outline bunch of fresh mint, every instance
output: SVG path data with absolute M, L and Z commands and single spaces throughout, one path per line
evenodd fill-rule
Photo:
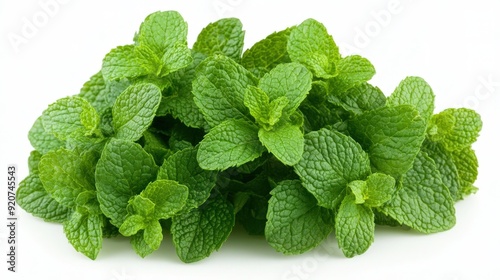
M 343 57 L 324 26 L 313 19 L 270 35 L 242 53 L 244 38 L 241 22 L 235 18 L 226 18 L 210 24 L 202 30 L 192 48 L 187 46 L 187 24 L 178 12 L 155 12 L 145 19 L 131 44 L 112 49 L 103 59 L 102 69 L 84 84 L 79 94 L 61 99 L 50 105 L 35 122 L 29 133 L 29 140 L 35 149 L 29 157 L 30 175 L 23 180 L 17 193 L 19 204 L 27 211 L 48 221 L 62 223 L 66 236 L 75 249 L 92 259 L 97 257 L 104 238 L 120 235 L 129 237 L 133 249 L 143 257 L 158 249 L 166 231 L 171 234 L 178 257 L 185 262 L 199 261 L 220 248 L 237 223 L 253 235 L 263 235 L 272 247 L 285 254 L 299 254 L 312 249 L 334 232 L 340 248 L 347 258 L 365 252 L 373 241 L 375 225 L 406 226 L 425 234 L 447 230 L 455 225 L 455 202 L 476 191 L 477 159 L 471 145 L 478 136 L 482 123 L 478 113 L 465 108 L 448 109 L 434 115 L 434 95 L 429 85 L 419 77 L 408 77 L 387 97 L 376 87 L 367 82 L 376 72 L 367 59 L 357 55 Z

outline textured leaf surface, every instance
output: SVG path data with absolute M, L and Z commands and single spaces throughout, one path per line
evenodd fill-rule
M 419 153 L 415 160 L 412 168 L 403 176 L 402 187 L 397 191 L 395 195 L 381 210 L 399 222 L 421 232 L 428 233 L 443 231 L 447 230 L 455 225 L 455 211 L 452 198 L 447 188 L 443 184 L 438 170 L 432 159 L 423 153 Z
M 222 54 L 236 61 L 239 61 L 241 57 L 244 41 L 244 32 L 242 29 L 242 24 L 240 20 L 236 18 L 225 18 L 212 23 L 211 23 L 202 30 L 193 46 L 193 50 L 200 52 L 208 56 L 216 54 Z
M 112 139 L 105 147 L 97 164 L 95 173 L 97 194 L 102 212 L 110 219 L 112 224 L 118 227 L 122 224 L 127 214 L 127 207 L 129 199 L 133 196 L 140 193 L 148 184 L 156 178 L 158 168 L 155 164 L 153 157 L 143 150 L 141 146 L 135 143 L 124 140 Z
M 426 81 L 419 77 L 408 77 L 401 81 L 400 83 L 393 93 L 388 97 L 387 102 L 389 106 L 407 105 L 411 105 L 415 107 L 418 111 L 420 115 L 427 123 L 430 119 L 433 113 L 434 109 L 434 102 L 435 96 L 431 88 Z
M 219 195 L 210 199 L 202 206 L 187 213 L 173 217 L 172 222 L 171 231 L 177 254 L 182 261 L 188 263 L 197 261 L 207 257 L 214 251 L 219 249 L 226 240 L 231 232 L 235 221 L 234 214 L 234 210 L 231 204 L 225 200 L 222 196 Z
M 247 86 L 256 85 L 256 80 L 250 72 L 232 60 L 224 56 L 218 55 L 206 59 L 199 67 L 196 78 L 193 82 L 193 89 L 194 101 L 201 111 L 209 125 L 213 127 L 226 120 L 231 119 L 247 119 L 248 111 L 244 104 L 244 97 Z
M 161 100 L 161 93 L 159 88 L 151 84 L 139 84 L 128 87 L 123 93 L 119 95 L 113 107 L 113 124 L 116 135 L 117 138 L 135 141 L 139 139 L 152 123 Z
M 70 209 L 60 204 L 48 194 L 37 174 L 30 174 L 25 179 L 20 182 L 16 198 L 17 203 L 27 212 L 35 216 L 43 219 L 49 221 L 62 223 L 69 217 L 71 213 Z
M 313 19 L 307 19 L 292 30 L 288 41 L 287 50 L 292 61 L 301 63 L 307 67 L 316 77 L 328 79 L 337 75 L 336 63 L 340 60 L 340 56 L 338 48 L 333 39 L 328 33 L 324 25 Z
M 348 90 L 367 81 L 371 79 L 375 73 L 375 70 L 373 66 L 367 59 L 362 57 L 358 55 L 353 55 L 340 59 L 337 67 L 338 75 L 330 81 L 330 86 L 334 95 L 342 94 Z
M 91 259 L 95 260 L 102 246 L 102 234 L 103 218 L 101 214 L 97 214 L 81 213 L 77 211 L 72 214 L 71 218 L 64 223 L 64 231 L 68 240 L 78 252 L 82 253 Z
M 217 172 L 204 170 L 199 166 L 196 159 L 197 153 L 197 149 L 193 148 L 189 148 L 178 152 L 168 158 L 159 169 L 157 180 L 164 179 L 176 181 L 188 187 L 189 191 L 185 210 L 197 207 L 204 203 L 208 198 L 212 189 L 215 187 L 217 176 Z
M 315 247 L 327 237 L 333 230 L 333 211 L 317 206 L 317 201 L 301 184 L 297 179 L 293 181 L 282 181 L 271 192 L 272 196 L 269 202 L 269 206 L 267 214 L 267 220 L 265 231 L 266 239 L 270 245 L 278 251 L 287 254 L 299 254 L 307 251 Z
M 209 170 L 224 170 L 230 167 L 239 166 L 245 163 L 253 160 L 260 156 L 265 150 L 259 141 L 258 130 L 256 126 L 242 120 L 228 120 L 213 128 L 210 132 L 206 134 L 204 138 L 200 143 L 197 158 L 201 168 Z
M 300 127 L 292 125 L 288 123 L 277 127 L 272 130 L 268 131 L 264 129 L 260 129 L 258 133 L 258 137 L 262 144 L 279 160 L 284 164 L 292 166 L 298 163 L 301 159 L 304 148 L 304 138 Z
M 42 117 L 39 117 L 34 123 L 30 130 L 28 134 L 28 138 L 32 146 L 38 151 L 43 154 L 56 149 L 63 147 L 65 143 L 54 136 L 54 134 L 47 132 L 43 126 Z
M 349 182 L 360 179 L 365 179 L 370 173 L 370 163 L 367 155 L 362 149 L 360 145 L 351 138 L 335 131 L 324 129 L 309 133 L 305 135 L 305 141 L 304 152 L 301 159 L 298 164 L 294 166 L 296 172 L 301 178 L 303 184 L 306 189 L 313 194 L 318 201 L 318 205 L 333 209 L 340 203 L 344 195 Z
M 353 195 L 349 195 L 344 198 L 336 215 L 335 220 L 335 233 L 340 247 L 346 257 L 352 257 L 364 253 L 374 241 L 374 232 L 375 226 L 374 219 L 374 215 L 371 209 L 365 205 L 355 204 L 355 199 Z
M 395 107 L 385 107 L 366 112 L 353 118 L 348 124 L 348 129 L 350 134 L 369 154 L 372 167 L 377 171 L 390 175 L 397 178 L 410 169 L 424 139 L 426 126 L 425 122 L 414 108 L 408 105 L 403 105 Z

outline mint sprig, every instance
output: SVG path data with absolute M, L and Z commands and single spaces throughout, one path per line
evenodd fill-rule
M 271 34 L 244 51 L 244 33 L 242 23 L 236 18 L 221 19 L 205 26 L 190 49 L 187 42 L 187 24 L 178 12 L 161 11 L 150 14 L 140 26 L 131 43 L 113 49 L 102 59 L 102 67 L 83 85 L 79 94 L 55 100 L 35 121 L 27 136 L 34 149 L 28 160 L 30 173 L 21 183 L 17 193 L 18 203 L 24 210 L 47 221 L 61 223 L 70 245 L 91 259 L 96 259 L 106 237 L 126 236 L 139 256 L 144 257 L 159 249 L 164 238 L 172 238 L 178 258 L 187 263 L 202 260 L 221 247 L 238 223 L 251 235 L 264 235 L 271 247 L 285 254 L 301 254 L 314 248 L 333 233 L 344 255 L 350 257 L 364 253 L 375 240 L 375 225 L 405 226 L 425 234 L 452 229 L 456 221 L 454 203 L 477 191 L 478 162 L 472 146 L 478 138 L 482 125 L 480 116 L 468 108 L 451 108 L 435 114 L 435 93 L 421 77 L 407 77 L 388 95 L 369 82 L 376 70 L 369 60 L 358 55 L 343 56 L 324 25 L 313 19 Z

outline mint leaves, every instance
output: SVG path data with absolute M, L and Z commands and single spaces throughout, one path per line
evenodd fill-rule
M 131 246 L 141 258 L 159 250 L 164 239 L 173 242 L 177 256 L 186 263 L 202 260 L 220 249 L 238 223 L 251 235 L 262 235 L 275 250 L 284 254 L 299 254 L 312 250 L 332 234 L 346 258 L 364 253 L 375 240 L 375 225 L 405 226 L 422 233 L 433 233 L 451 229 L 456 221 L 454 203 L 477 191 L 478 160 L 473 149 L 482 127 L 481 117 L 471 109 L 452 108 L 435 113 L 436 94 L 421 77 L 407 77 L 388 95 L 369 82 L 376 70 L 369 60 L 358 55 L 343 56 L 324 25 L 313 19 L 274 33 L 244 50 L 244 31 L 241 21 L 235 18 L 221 19 L 206 26 L 190 48 L 187 42 L 188 25 L 176 11 L 160 11 L 147 16 L 130 44 L 116 47 L 103 58 L 101 67 L 82 87 L 79 94 L 62 98 L 49 105 L 35 121 L 27 136 L 34 149 L 28 160 L 30 174 L 21 182 L 17 194 L 19 205 L 28 212 L 47 221 L 61 223 L 69 244 L 92 260 L 97 258 L 105 239 L 118 235 L 128 238 Z

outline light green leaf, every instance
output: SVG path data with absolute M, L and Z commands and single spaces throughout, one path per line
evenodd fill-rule
M 144 230 L 140 230 L 136 235 L 131 236 L 130 242 L 134 250 L 137 254 L 143 258 L 148 255 L 154 252 L 156 249 L 152 248 L 149 244 L 146 243 L 144 236 Z
M 479 114 L 473 110 L 464 108 L 455 109 L 451 108 L 443 111 L 438 114 L 432 116 L 427 133 L 429 139 L 434 142 L 440 142 L 448 151 L 458 151 L 469 146 L 476 141 L 477 138 L 482 127 L 482 122 Z
M 435 96 L 431 88 L 426 81 L 419 77 L 407 77 L 402 81 L 394 91 L 391 96 L 388 97 L 387 102 L 388 106 L 411 105 L 415 107 L 419 112 L 420 116 L 424 119 L 426 123 L 430 120 L 434 110 L 434 102 Z
M 42 117 L 40 116 L 34 123 L 30 130 L 28 134 L 28 138 L 32 146 L 38 151 L 43 154 L 44 154 L 52 150 L 55 150 L 59 148 L 64 147 L 65 143 L 54 136 L 54 134 L 47 132 L 43 126 Z
M 247 119 L 248 111 L 244 104 L 244 95 L 247 87 L 251 85 L 255 86 L 257 82 L 255 77 L 247 70 L 229 58 L 220 55 L 216 55 L 206 59 L 198 67 L 196 77 L 193 83 L 193 89 L 194 101 L 201 111 L 209 125 L 213 127 L 228 119 Z
M 126 218 L 120 227 L 119 230 L 120 233 L 125 236 L 131 236 L 135 234 L 140 230 L 144 229 L 146 226 L 146 222 L 144 217 L 140 215 L 131 215 Z
M 242 29 L 242 24 L 238 18 L 225 18 L 209 24 L 199 34 L 196 41 L 193 46 L 193 50 L 200 52 L 208 56 L 218 54 L 222 54 L 236 61 L 239 61 L 241 57 L 244 41 L 244 32 Z
M 330 94 L 328 97 L 328 101 L 335 105 L 340 106 L 347 111 L 354 115 L 358 115 L 364 112 L 372 110 L 386 106 L 386 98 L 382 91 L 377 87 L 375 87 L 367 83 L 362 83 L 358 85 L 351 88 L 341 95 Z
M 265 150 L 259 141 L 258 132 L 258 128 L 254 125 L 242 120 L 228 120 L 213 128 L 210 132 L 205 135 L 204 139 L 200 142 L 197 157 L 200 167 L 207 170 L 224 170 L 230 167 L 239 166 L 245 163 L 253 160 L 260 156 Z
M 99 160 L 96 167 L 95 176 L 97 195 L 102 212 L 110 219 L 113 225 L 120 227 L 127 215 L 127 207 L 129 199 L 135 195 L 139 194 L 149 183 L 155 180 L 158 168 L 155 164 L 153 157 L 142 149 L 141 145 L 125 140 L 112 139 L 105 147 Z
M 137 38 L 138 45 L 147 45 L 155 54 L 162 54 L 170 47 L 178 43 L 182 43 L 186 44 L 187 40 L 187 24 L 179 13 L 175 11 L 158 11 L 147 16 L 143 23 L 141 24 Z
M 16 200 L 19 206 L 27 212 L 37 217 L 42 218 L 47 221 L 62 223 L 72 214 L 70 209 L 60 204 L 47 193 L 38 175 L 34 174 L 30 174 L 20 182 L 16 195 Z
M 339 244 L 345 256 L 350 258 L 363 253 L 366 251 L 374 240 L 374 231 L 375 227 L 374 218 L 374 214 L 370 208 L 364 205 L 356 204 L 355 199 L 353 195 L 348 195 L 343 200 L 335 217 L 335 234 Z
M 217 195 L 209 200 L 202 206 L 187 213 L 175 216 L 172 219 L 171 231 L 177 254 L 182 261 L 188 263 L 197 261 L 207 257 L 214 251 L 219 249 L 228 237 L 231 232 L 235 222 L 233 206 L 228 202 L 221 195 Z
M 91 259 L 95 260 L 102 246 L 102 234 L 103 218 L 102 214 L 97 214 L 81 213 L 77 211 L 72 214 L 71 218 L 64 223 L 64 231 L 68 240 L 77 251 L 82 253 Z
M 134 141 L 138 140 L 148 128 L 152 122 L 161 99 L 161 93 L 159 88 L 154 85 L 145 83 L 130 86 L 122 93 L 118 97 L 113 107 L 113 124 L 117 139 L 118 138 Z
M 261 89 L 268 95 L 271 102 L 281 97 L 285 96 L 289 101 L 283 111 L 288 116 L 292 114 L 299 106 L 306 97 L 312 86 L 312 74 L 303 65 L 296 63 L 279 64 L 268 73 L 263 76 L 260 80 L 258 86 Z
M 388 203 L 383 206 L 380 210 L 401 223 L 407 225 L 416 230 L 425 233 L 430 233 L 444 231 L 452 228 L 455 224 L 455 215 L 454 202 L 447 188 L 442 183 L 440 174 L 436 167 L 435 162 L 425 154 L 421 152 L 417 156 L 412 167 L 403 177 L 402 186 Z
M 387 174 L 397 178 L 411 168 L 413 161 L 416 156 L 425 137 L 426 124 L 419 114 L 412 106 L 406 105 L 402 105 L 394 107 L 385 107 L 366 112 L 356 116 L 348 122 L 348 129 L 351 136 L 366 150 L 370 157 L 370 161 L 372 166 L 375 171 Z
M 199 52 L 192 51 L 191 55 L 193 58 L 193 62 L 185 68 L 173 73 L 169 76 L 172 80 L 172 95 L 165 97 L 163 103 L 168 111 L 176 118 L 182 121 L 186 126 L 198 128 L 202 128 L 206 126 L 206 122 L 201 112 L 195 103 L 192 91 L 192 83 L 195 77 L 195 68 L 207 57 Z
M 71 138 L 78 139 L 90 138 L 100 138 L 101 134 L 98 128 L 100 121 L 97 111 L 91 106 L 89 102 L 82 98 L 73 96 L 60 99 L 48 107 L 42 114 L 42 122 L 46 132 L 52 134 L 61 140 L 66 140 Z
M 176 181 L 188 187 L 189 191 L 184 211 L 186 211 L 199 206 L 207 200 L 211 191 L 215 186 L 217 178 L 217 172 L 213 171 L 204 170 L 200 167 L 196 158 L 198 150 L 194 148 L 187 148 L 172 155 L 167 159 L 165 160 L 158 173 L 157 179 L 160 180 L 164 179 Z
M 269 131 L 261 128 L 258 133 L 258 138 L 263 145 L 279 160 L 284 164 L 292 166 L 298 163 L 301 159 L 304 148 L 304 137 L 300 127 L 287 123 L 276 127 L 272 130 Z
M 340 59 L 339 51 L 333 39 L 328 33 L 324 25 L 313 19 L 307 19 L 291 31 L 287 46 L 287 50 L 292 61 L 301 63 L 305 66 L 313 73 L 315 77 L 327 79 L 331 78 L 337 75 L 337 64 Z
M 241 61 L 241 65 L 242 65 L 251 72 L 258 77 L 261 77 L 279 64 L 291 62 L 287 50 L 288 39 L 291 31 L 294 28 L 287 28 L 287 29 L 271 34 L 264 39 L 256 43 L 249 49 L 244 52 Z
M 265 92 L 258 88 L 250 85 L 245 93 L 244 104 L 249 109 L 250 113 L 254 118 L 258 124 L 268 130 L 270 130 L 281 118 L 283 110 L 287 105 L 289 101 L 284 95 L 270 102 L 268 96 Z
M 178 43 L 168 47 L 165 51 L 161 59 L 162 63 L 161 73 L 157 76 L 163 77 L 180 69 L 182 69 L 188 66 L 192 63 L 193 59 L 191 56 L 191 50 L 187 47 L 186 43 Z
M 422 146 L 422 150 L 433 160 L 436 165 L 436 167 L 440 174 L 443 183 L 449 190 L 452 197 L 456 202 L 460 197 L 460 181 L 458 171 L 454 161 L 453 154 L 445 149 L 440 143 L 436 143 L 426 140 Z M 461 153 L 462 151 L 458 152 Z
M 320 129 L 322 130 L 311 132 L 305 135 L 305 141 L 304 152 L 301 159 L 298 164 L 294 166 L 295 171 L 300 177 L 305 188 L 315 196 L 320 206 L 333 209 L 341 202 L 346 192 L 347 184 L 355 180 L 365 179 L 370 173 L 370 162 L 367 155 L 358 143 L 351 138 L 336 131 L 325 129 Z
M 363 204 L 369 207 L 378 207 L 382 205 L 390 199 L 395 191 L 395 179 L 388 175 L 381 173 L 374 173 L 369 175 L 365 181 L 357 180 L 353 181 L 348 184 L 354 195 L 356 204 Z
M 317 201 L 301 184 L 297 179 L 292 181 L 282 181 L 272 190 L 267 215 L 267 221 L 265 229 L 265 233 L 266 239 L 270 245 L 278 251 L 287 254 L 300 254 L 309 250 L 315 247 L 327 237 L 333 230 L 333 211 L 317 206 Z
M 457 169 L 460 184 L 460 188 L 459 192 L 460 196 L 459 198 L 463 198 L 466 196 L 476 192 L 477 188 L 472 184 L 476 181 L 478 174 L 478 160 L 473 149 L 469 147 L 462 150 L 453 152 L 451 155 L 454 163 Z
M 107 81 L 111 81 L 126 78 L 133 78 L 142 76 L 150 73 L 151 66 L 149 61 L 139 59 L 135 50 L 135 45 L 125 45 L 113 49 L 104 57 L 102 65 L 102 72 L 103 78 Z
M 143 235 L 145 243 L 153 250 L 157 250 L 160 246 L 161 242 L 163 239 L 162 229 L 161 224 L 157 221 L 152 221 L 147 224 L 144 230 Z
M 140 196 L 148 199 L 154 203 L 154 211 L 153 216 L 155 220 L 163 219 L 167 219 L 173 216 L 185 206 L 188 195 L 188 188 L 184 185 L 172 180 L 166 180 L 162 179 L 149 183 L 147 187 L 141 192 Z
M 39 164 L 39 175 L 45 189 L 51 197 L 63 206 L 71 209 L 76 206 L 75 202 L 79 194 L 86 191 L 91 191 L 95 190 L 94 183 L 94 166 L 95 162 L 86 160 L 86 157 L 79 154 L 77 152 L 63 149 L 49 152 L 42 157 Z
M 340 59 L 337 66 L 338 75 L 329 81 L 329 84 L 333 95 L 342 95 L 348 90 L 352 88 L 368 81 L 372 78 L 375 73 L 375 70 L 373 66 L 367 59 L 362 57 L 358 55 L 352 55 Z

